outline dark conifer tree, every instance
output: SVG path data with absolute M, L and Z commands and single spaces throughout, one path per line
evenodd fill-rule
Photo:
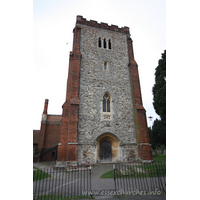
M 150 139 L 152 146 L 153 149 L 162 145 L 165 145 L 166 147 L 166 49 L 162 55 L 162 58 L 158 61 L 158 65 L 156 69 L 155 76 L 155 83 L 153 87 L 153 105 L 156 112 L 159 116 L 160 116 L 161 120 L 156 119 L 153 124 L 152 129 L 150 132 Z
M 153 105 L 156 112 L 160 117 L 162 121 L 166 121 L 166 49 L 162 55 L 162 59 L 159 60 L 158 65 L 156 69 L 155 76 L 155 83 L 153 87 Z

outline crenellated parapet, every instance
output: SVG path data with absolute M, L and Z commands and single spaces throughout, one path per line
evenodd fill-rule
M 130 34 L 129 29 L 129 27 L 124 26 L 126 27 L 123 27 L 119 28 L 119 27 L 115 25 L 111 25 L 111 26 L 106 23 L 102 23 L 104 22 L 99 23 L 96 21 L 92 20 L 88 21 L 84 18 L 82 16 L 78 15 L 77 18 L 76 24 L 81 24 L 94 27 L 99 28 L 105 29 L 108 30 L 117 32 L 126 34 Z

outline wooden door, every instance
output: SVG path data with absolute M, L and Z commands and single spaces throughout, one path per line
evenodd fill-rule
M 109 162 L 107 161 L 112 161 L 111 145 L 111 143 L 109 141 L 105 140 L 101 142 L 100 145 L 100 161 L 104 161 Z

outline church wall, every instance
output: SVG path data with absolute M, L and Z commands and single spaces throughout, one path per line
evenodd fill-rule
M 120 33 L 92 27 L 77 24 L 81 29 L 81 40 L 80 51 L 82 55 L 80 74 L 80 87 L 79 100 L 80 98 L 79 111 L 78 138 L 79 147 L 78 160 L 80 162 L 94 161 L 93 160 L 97 161 L 97 149 L 94 144 L 99 135 L 106 133 L 111 133 L 120 138 L 121 150 L 119 153 L 121 161 L 125 161 L 129 159 L 131 150 L 135 151 L 135 159 L 137 159 L 137 147 L 132 145 L 136 145 L 134 121 L 133 109 L 131 97 L 131 93 L 129 71 L 128 65 L 129 61 L 127 43 L 127 34 Z M 102 99 L 105 92 L 109 93 L 111 97 L 111 120 L 102 120 Z M 98 47 L 98 39 L 99 37 L 111 40 L 111 49 L 106 49 Z M 108 67 L 107 71 L 104 71 L 104 62 L 107 62 Z M 83 148 L 87 146 L 86 152 L 83 152 Z
M 55 145 L 59 143 L 60 143 L 60 134 L 61 124 L 47 124 L 46 129 L 45 140 L 44 144 L 44 148 L 50 148 Z
M 93 144 L 86 144 L 82 145 L 79 145 L 78 148 L 78 161 L 82 163 L 89 163 L 91 164 L 96 163 L 96 146 Z
M 55 145 L 59 143 L 60 143 L 60 139 L 61 125 L 62 116 L 60 115 L 48 115 L 47 118 L 46 130 L 44 142 L 44 148 L 50 148 Z
M 126 162 L 132 162 L 136 160 L 137 160 L 137 147 L 132 145 L 126 145 L 124 146 L 123 147 L 122 153 L 123 157 L 123 161 Z

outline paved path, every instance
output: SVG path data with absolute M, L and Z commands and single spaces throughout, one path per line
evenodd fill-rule
M 53 168 L 55 162 L 35 162 L 37 163 L 33 163 L 33 166 L 37 168 L 43 170 L 41 169 L 46 169 Z
M 115 188 L 114 184 L 114 180 L 112 177 L 111 179 L 109 178 L 104 179 L 100 178 L 100 176 L 107 172 L 111 171 L 113 168 L 111 164 L 109 165 L 100 165 L 92 169 L 91 173 L 92 185 L 92 190 L 114 190 Z

